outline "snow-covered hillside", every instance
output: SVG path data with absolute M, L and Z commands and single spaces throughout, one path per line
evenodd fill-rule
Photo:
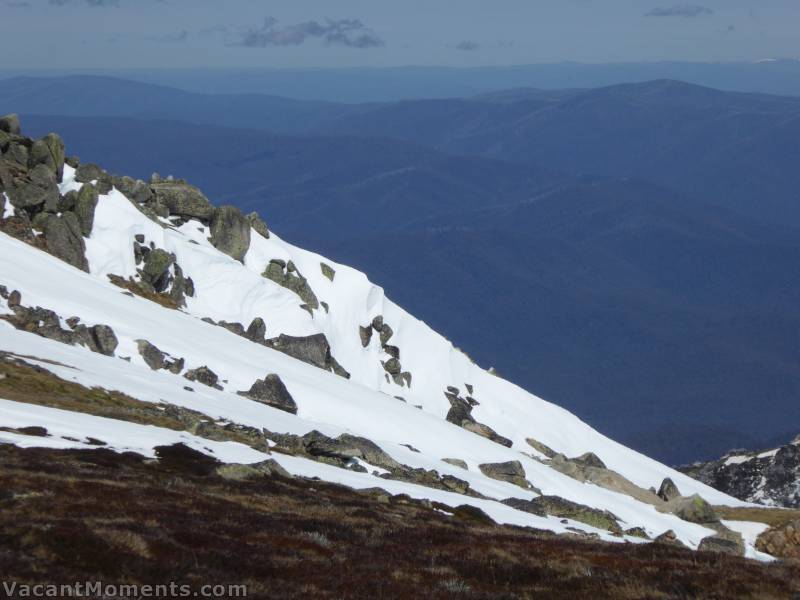
M 437 501 L 450 506 L 475 505 L 499 522 L 536 527 L 562 533 L 585 532 L 609 541 L 642 542 L 672 531 L 681 543 L 696 549 L 704 538 L 737 537 L 730 529 L 751 530 L 745 525 L 691 512 L 699 494 L 709 504 L 739 506 L 741 502 L 604 437 L 570 413 L 480 368 L 446 339 L 390 301 L 364 274 L 283 241 L 253 215 L 243 216 L 234 208 L 213 209 L 197 190 L 180 181 L 156 178 L 148 183 L 110 177 L 96 167 L 63 158 L 63 150 L 53 138 L 42 147 L 21 137 L 11 124 L 1 131 L 0 206 L 0 347 L 3 361 L 22 361 L 82 386 L 122 392 L 133 399 L 165 408 L 170 405 L 202 413 L 210 423 L 245 427 L 266 437 L 264 446 L 206 437 L 201 429 L 179 431 L 9 398 L 0 400 L 0 442 L 61 448 L 90 447 L 98 440 L 119 451 L 132 450 L 152 457 L 155 446 L 180 442 L 225 462 L 255 463 L 272 457 L 292 474 Z M 47 437 L 25 435 L 25 427 L 44 427 Z M 37 203 L 25 189 L 38 184 L 43 199 Z M 749 535 L 744 535 L 747 556 L 758 557 Z M 21 146 L 29 160 L 19 160 Z

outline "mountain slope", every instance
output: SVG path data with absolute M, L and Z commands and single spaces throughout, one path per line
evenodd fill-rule
M 386 298 L 362 273 L 282 241 L 254 215 L 245 216 L 231 207 L 213 208 L 197 189 L 182 181 L 154 179 L 149 184 L 110 176 L 93 166 L 63 164 L 63 147 L 57 135 L 36 141 L 18 136 L 9 118 L 3 160 L 0 314 L 2 365 L 11 373 L 0 379 L 0 440 L 25 446 L 86 449 L 98 445 L 153 457 L 164 444 L 177 442 L 242 469 L 283 469 L 296 476 L 315 477 L 360 489 L 377 487 L 450 506 L 472 505 L 500 523 L 530 526 L 562 533 L 577 530 L 611 541 L 639 541 L 668 532 L 693 549 L 716 535 L 737 539 L 739 551 L 759 558 L 744 524 L 722 524 L 706 501 L 740 507 L 742 503 L 604 437 L 571 414 L 478 367 L 452 344 Z M 669 477 L 685 496 L 649 491 L 648 487 L 666 486 Z M 38 189 L 57 192 L 56 204 L 31 195 Z M 30 163 L 19 163 L 20 145 L 31 146 Z M 32 394 L 25 381 L 35 382 L 43 392 Z
M 800 418 L 794 399 L 800 391 L 800 369 L 794 359 L 794 341 L 800 334 L 800 290 L 798 237 L 793 229 L 766 225 L 637 179 L 613 178 L 579 181 L 541 170 L 478 158 L 452 157 L 396 141 L 330 137 L 301 138 L 178 123 L 116 119 L 29 117 L 30 130 L 40 136 L 53 128 L 66 132 L 72 150 L 115 171 L 146 177 L 154 170 L 189 178 L 219 200 L 263 212 L 285 236 L 372 274 L 393 296 L 486 365 L 493 365 L 511 380 L 557 401 L 610 436 L 671 465 L 710 458 L 741 445 L 758 447 L 785 430 L 785 419 Z

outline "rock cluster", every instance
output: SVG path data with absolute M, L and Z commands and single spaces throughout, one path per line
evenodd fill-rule
M 310 312 L 319 308 L 319 301 L 310 286 L 306 278 L 301 275 L 292 260 L 287 262 L 280 259 L 272 259 L 263 273 L 262 276 L 297 294 L 304 303 L 303 307 Z
M 460 396 L 459 389 L 449 385 L 444 393 L 449 402 L 451 407 L 446 416 L 446 420 L 482 437 L 489 439 L 494 442 L 507 447 L 511 447 L 514 442 L 500 435 L 487 425 L 477 422 L 471 414 L 473 408 L 479 404 L 470 394 L 465 397 Z
M 236 392 L 240 395 L 250 399 L 293 414 L 297 413 L 297 404 L 278 375 L 274 374 L 269 374 L 264 379 L 256 380 L 249 390 Z
M 770 528 L 758 537 L 756 543 L 756 548 L 773 556 L 790 559 L 800 559 L 800 519 L 796 519 L 782 525 Z
M 611 512 L 589 507 L 557 496 L 542 495 L 532 500 L 526 500 L 515 498 L 505 499 L 503 503 L 514 508 L 540 516 L 552 516 L 563 519 L 568 519 L 579 522 L 620 535 L 624 532 L 619 524 L 619 518 Z M 642 531 L 643 536 L 647 537 L 646 533 Z
M 500 463 L 485 463 L 479 465 L 480 470 L 486 476 L 498 480 L 514 484 L 525 489 L 531 489 L 531 484 L 527 480 L 524 468 L 519 461 L 514 460 Z
M 21 304 L 21 294 L 17 291 L 9 292 L 4 286 L 0 286 L 0 297 L 6 300 L 9 307 L 12 311 L 12 315 L 4 315 L 0 317 L 13 325 L 17 329 L 67 344 L 85 346 L 94 352 L 112 357 L 119 343 L 113 330 L 107 325 L 100 324 L 88 326 L 80 322 L 79 317 L 71 317 L 65 320 L 67 328 L 61 327 L 61 320 L 58 314 L 51 310 L 40 307 L 26 307 Z
M 394 345 L 387 344 L 394 334 L 393 328 L 384 322 L 383 316 L 377 315 L 368 326 L 359 326 L 359 333 L 362 345 L 364 348 L 368 347 L 372 339 L 373 331 L 377 333 L 382 350 L 388 354 L 389 358 L 381 362 L 384 369 L 387 382 L 392 381 L 397 385 L 411 387 L 412 379 L 412 374 L 407 371 L 403 371 L 400 359 L 400 348 Z
M 0 231 L 37 246 L 81 270 L 88 271 L 83 238 L 91 233 L 98 192 L 91 184 L 84 189 L 62 196 L 58 184 L 62 181 L 65 161 L 65 148 L 60 136 L 51 133 L 38 141 L 22 136 L 19 121 L 16 115 L 0 116 Z
M 143 286 L 146 293 L 166 295 L 178 308 L 186 305 L 186 297 L 193 297 L 195 292 L 194 283 L 191 277 L 185 276 L 183 270 L 177 262 L 175 254 L 156 247 L 152 241 L 147 245 L 144 235 L 138 234 L 133 243 L 133 251 L 139 277 L 139 283 Z
M 718 460 L 705 463 L 700 463 L 680 468 L 687 474 L 717 489 L 742 500 L 787 508 L 800 508 L 800 436 L 793 441 L 778 448 L 765 452 L 732 451 Z
M 321 333 L 315 335 L 300 337 L 282 334 L 265 342 L 267 346 L 309 364 L 349 379 L 350 375 L 336 360 L 332 355 L 330 345 L 325 335 Z

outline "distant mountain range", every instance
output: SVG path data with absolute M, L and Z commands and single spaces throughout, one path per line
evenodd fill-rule
M 800 365 L 793 359 L 800 328 L 800 206 L 797 202 L 797 152 L 790 135 L 800 113 L 800 99 L 727 93 L 666 81 L 593 90 L 515 90 L 467 99 L 352 105 L 292 101 L 278 98 L 201 95 L 111 79 L 0 80 L 0 112 L 22 111 L 29 130 L 36 136 L 58 128 L 82 159 L 144 178 L 156 169 L 195 182 L 215 200 L 261 211 L 270 223 L 291 239 L 366 271 L 399 301 L 456 342 L 481 363 L 573 411 L 599 429 L 664 461 L 679 463 L 716 456 L 732 447 L 755 446 L 786 431 L 786 421 L 799 421 Z M 47 110 L 72 118 L 45 116 Z

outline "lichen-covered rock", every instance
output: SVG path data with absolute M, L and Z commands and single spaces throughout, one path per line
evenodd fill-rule
M 601 469 L 605 469 L 606 467 L 605 463 L 595 454 L 591 452 L 588 452 L 578 457 L 573 459 L 573 461 L 579 463 L 585 467 L 589 467 Z
M 54 172 L 44 165 L 38 165 L 29 170 L 24 168 L 6 163 L 6 172 L 3 176 L 5 190 L 12 205 L 18 208 L 29 210 L 35 207 L 46 206 L 50 212 L 55 212 L 59 202 L 60 196 Z
M 43 225 L 43 232 L 48 252 L 75 267 L 88 272 L 88 264 L 85 254 L 85 246 L 79 222 L 74 213 L 68 212 L 60 216 L 48 215 Z
M 341 367 L 331 354 L 330 345 L 325 335 L 320 333 L 311 336 L 299 337 L 282 334 L 275 338 L 266 341 L 267 345 L 281 352 L 324 370 L 331 371 L 345 378 L 349 378 L 349 373 Z
M 513 441 L 500 435 L 489 426 L 473 420 L 465 420 L 461 426 L 466 430 L 506 447 L 510 447 L 513 445 Z
M 480 470 L 485 476 L 502 481 L 508 482 L 526 489 L 530 489 L 530 483 L 525 479 L 526 474 L 523 465 L 518 461 L 514 460 L 500 463 L 485 463 L 479 465 Z
M 258 234 L 267 239 L 270 237 L 270 233 L 266 224 L 260 217 L 257 212 L 252 212 L 245 216 L 247 220 L 250 225 Z
M 242 262 L 250 246 L 250 236 L 251 226 L 247 219 L 238 208 L 231 206 L 221 206 L 215 210 L 211 223 L 211 242 L 217 249 L 238 261 Z
M 308 282 L 296 269 L 290 260 L 288 264 L 279 259 L 272 259 L 263 273 L 262 276 L 297 294 L 304 303 L 310 310 L 315 310 L 319 308 L 319 302 Z
M 260 317 L 257 317 L 252 320 L 245 333 L 245 337 L 254 342 L 261 344 L 265 343 L 266 327 L 264 320 Z
M 214 215 L 215 209 L 199 189 L 184 182 L 164 180 L 151 181 L 150 187 L 157 200 L 169 209 L 169 214 L 190 218 L 195 218 L 205 221 L 210 221 Z
M 400 362 L 395 358 L 391 358 L 382 364 L 385 370 L 385 371 L 391 375 L 398 375 L 401 373 L 402 369 Z
M 238 394 L 247 398 L 293 414 L 297 413 L 297 404 L 278 375 L 272 374 L 268 374 L 264 379 L 256 381 L 248 391 L 239 391 Z
M 174 262 L 175 258 L 173 254 L 167 253 L 164 249 L 156 248 L 148 253 L 144 261 L 144 265 L 142 269 L 142 279 L 151 284 L 158 293 L 162 292 L 167 289 L 169 282 L 169 268 Z
M 468 466 L 466 462 L 461 459 L 453 458 L 443 458 L 442 461 L 465 470 L 468 470 Z
M 88 237 L 91 233 L 93 227 L 95 211 L 99 198 L 97 189 L 91 184 L 84 184 L 75 197 L 74 213 L 76 214 L 80 227 L 82 235 Z
M 113 356 L 118 344 L 117 338 L 112 328 L 106 325 L 99 324 L 90 328 L 90 332 L 97 348 L 97 352 L 98 352 L 107 356 Z
M 153 194 L 148 184 L 141 180 L 137 180 L 127 176 L 115 177 L 112 180 L 114 187 L 130 200 L 138 204 L 148 204 L 153 198 Z
M 745 550 L 745 546 L 741 534 L 731 532 L 727 535 L 719 534 L 707 537 L 702 539 L 698 547 L 699 551 L 711 552 L 736 556 L 744 556 Z
M 675 498 L 667 503 L 665 507 L 667 511 L 671 512 L 683 520 L 700 524 L 715 523 L 719 521 L 719 517 L 715 512 L 710 504 L 697 494 L 687 497 L 681 497 Z
M 313 431 L 303 436 L 303 441 L 306 451 L 313 456 L 321 456 L 346 461 L 358 458 L 374 466 L 390 470 L 403 468 L 400 464 L 393 459 L 371 440 L 361 437 L 345 434 L 333 439 L 316 431 Z
M 331 281 L 334 281 L 335 275 L 335 270 L 326 263 L 322 262 L 321 261 L 320 266 L 322 274 Z
M 274 459 L 269 459 L 258 463 L 248 464 L 240 464 L 232 463 L 223 465 L 217 468 L 215 473 L 222 478 L 231 481 L 242 481 L 264 477 L 268 477 L 278 475 L 282 477 L 289 478 L 293 477 Z
M 29 164 L 30 168 L 41 164 L 46 166 L 52 171 L 59 182 L 62 180 L 65 157 L 65 148 L 63 140 L 57 134 L 51 133 L 40 140 L 36 140 L 32 145 L 29 152 Z
M 675 499 L 681 497 L 681 494 L 674 482 L 669 478 L 664 478 L 657 493 L 658 497 L 667 502 Z
M 190 381 L 195 381 L 210 387 L 221 390 L 222 388 L 218 383 L 219 377 L 210 369 L 206 366 L 202 366 L 188 371 L 184 374 L 184 378 Z
M 112 189 L 113 185 L 110 175 L 97 165 L 90 163 L 85 163 L 79 165 L 75 173 L 75 180 L 80 183 L 93 183 L 97 189 L 99 194 L 107 194 Z
M 2 131 L 14 135 L 21 135 L 21 129 L 18 114 L 12 113 L 0 117 L 0 131 Z
M 530 501 L 532 505 L 540 509 L 547 515 L 574 520 L 597 528 L 607 530 L 613 533 L 623 533 L 617 517 L 612 513 L 567 500 L 558 496 L 542 495 Z
M 756 547 L 758 550 L 779 558 L 792 559 L 800 559 L 800 519 L 794 519 L 782 525 L 775 526 L 762 533 L 756 540 Z
M 526 443 L 549 459 L 555 456 L 556 452 L 546 445 L 533 438 L 526 438 Z
M 373 330 L 371 326 L 363 327 L 365 326 L 359 326 L 359 333 L 362 345 L 365 349 L 369 344 L 371 340 Z
M 136 340 L 139 354 L 141 355 L 148 367 L 149 367 L 153 370 L 158 370 L 164 368 L 166 363 L 166 356 L 164 352 L 160 351 L 157 347 L 146 340 L 141 340 Z
M 626 536 L 636 537 L 644 539 L 650 539 L 650 537 L 644 529 L 640 527 L 633 527 L 628 529 L 624 532 Z

